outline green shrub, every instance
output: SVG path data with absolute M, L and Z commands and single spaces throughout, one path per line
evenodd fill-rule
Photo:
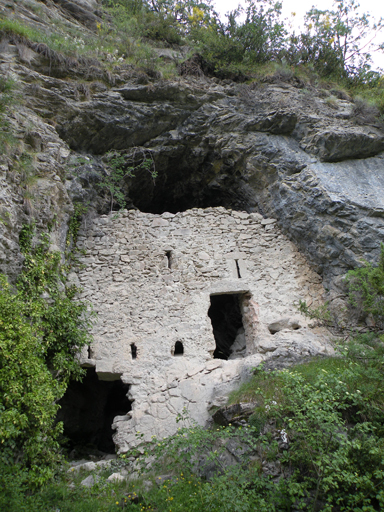
M 2 447 L 0 463 L 11 465 L 20 462 L 29 469 L 28 478 L 35 485 L 39 485 L 52 478 L 54 465 L 60 459 L 57 439 L 62 430 L 62 424 L 54 422 L 58 408 L 57 402 L 63 395 L 70 379 L 79 379 L 83 372 L 76 359 L 76 353 L 91 342 L 88 333 L 90 321 L 86 303 L 73 299 L 77 290 L 72 287 L 65 288 L 65 268 L 61 261 L 61 253 L 49 251 L 49 235 L 43 235 L 33 242 L 34 231 L 32 226 L 25 226 L 20 233 L 20 246 L 25 259 L 24 268 L 17 281 L 16 290 L 11 287 L 4 276 L 0 276 L 0 440 Z
M 348 344 L 340 346 L 340 354 L 336 357 L 316 358 L 289 371 L 273 372 L 257 369 L 252 379 L 231 395 L 231 403 L 250 399 L 258 404 L 248 423 L 258 431 L 255 445 L 262 449 L 262 440 L 268 438 L 268 430 L 284 432 L 289 445 L 288 449 L 278 450 L 277 454 L 263 448 L 266 459 L 279 460 L 286 474 L 284 486 L 281 480 L 280 493 L 297 508 L 305 510 L 317 510 L 321 502 L 321 510 L 333 511 L 336 506 L 343 510 L 368 511 L 381 510 L 384 503 L 384 395 L 384 343 L 374 332 L 356 336 Z M 269 504 L 273 500 L 271 495 L 263 495 Z
M 349 292 L 349 296 L 350 302 L 357 312 L 359 317 L 364 314 L 365 316 L 372 315 L 378 328 L 384 328 L 384 244 L 381 244 L 381 252 L 377 268 L 367 262 L 364 267 L 351 270 L 347 273 L 346 280 Z
M 143 26 L 143 36 L 154 41 L 162 41 L 171 45 L 176 44 L 180 44 L 182 41 L 180 26 L 172 16 L 167 16 L 161 13 L 150 12 L 145 16 Z
M 128 505 L 128 500 L 124 499 L 117 500 L 116 495 L 120 493 L 122 487 L 117 484 L 110 484 L 100 477 L 100 483 L 92 488 L 86 488 L 79 483 L 86 476 L 81 472 L 74 478 L 67 475 L 63 472 L 59 472 L 54 479 L 39 488 L 31 489 L 28 471 L 20 465 L 9 466 L 0 464 L 0 510 L 8 512 L 55 512 L 59 510 L 63 512 L 114 512 L 118 511 L 117 502 L 122 508 Z

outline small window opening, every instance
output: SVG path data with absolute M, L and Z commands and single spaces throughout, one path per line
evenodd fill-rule
M 136 359 L 137 357 L 137 348 L 135 344 L 133 343 L 130 345 L 131 349 L 131 353 L 132 359 Z
M 239 263 L 237 259 L 235 259 L 236 266 L 237 272 L 238 279 L 239 278 L 241 278 L 240 267 L 239 268 Z
M 215 295 L 211 296 L 211 305 L 209 309 L 208 314 L 211 320 L 213 332 L 216 344 L 216 348 L 213 354 L 213 358 L 228 360 L 235 350 L 239 354 L 237 345 L 242 338 L 244 346 L 242 349 L 245 354 L 245 342 L 243 322 L 240 307 L 240 300 L 241 295 L 237 294 L 225 294 L 221 295 Z
M 171 269 L 172 267 L 172 251 L 166 251 L 166 255 L 168 262 L 168 268 Z
M 92 359 L 92 352 L 91 347 L 89 344 L 87 351 L 88 359 Z
M 174 350 L 173 353 L 174 356 L 179 356 L 183 355 L 184 351 L 183 345 L 182 342 L 178 341 L 175 344 Z

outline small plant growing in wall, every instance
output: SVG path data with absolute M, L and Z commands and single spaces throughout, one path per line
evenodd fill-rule
M 88 205 L 77 202 L 74 202 L 74 211 L 68 223 L 68 229 L 66 239 L 66 256 L 68 264 L 71 265 L 71 262 L 75 259 L 76 262 L 75 253 L 77 252 L 76 245 L 78 233 L 81 225 L 81 221 L 83 216 L 88 210 Z
M 157 177 L 157 173 L 154 160 L 150 152 L 139 148 L 134 148 L 133 152 L 129 155 L 119 153 L 115 151 L 111 151 L 106 155 L 108 167 L 108 173 L 104 179 L 99 185 L 101 188 L 107 192 L 110 198 L 110 211 L 112 212 L 116 204 L 119 209 L 125 208 L 126 203 L 124 189 L 124 180 L 127 178 L 134 178 L 137 172 L 145 171 L 149 173 L 154 181 Z
M 308 306 L 305 300 L 299 300 L 299 304 L 298 304 L 297 308 L 299 312 L 311 320 L 316 320 L 320 325 L 324 325 L 328 326 L 332 325 L 333 321 L 332 316 L 329 309 L 329 302 L 314 308 Z

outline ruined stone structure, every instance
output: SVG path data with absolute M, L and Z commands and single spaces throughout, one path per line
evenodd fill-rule
M 174 433 L 177 428 L 176 417 L 186 408 L 190 417 L 203 425 L 209 420 L 209 407 L 225 403 L 228 392 L 249 374 L 249 370 L 271 355 L 286 354 L 290 351 L 302 355 L 322 353 L 332 350 L 323 334 L 308 327 L 304 319 L 298 315 L 294 305 L 301 299 L 313 304 L 321 300 L 323 290 L 320 277 L 313 272 L 291 242 L 278 229 L 274 219 L 265 219 L 259 214 L 234 211 L 220 207 L 157 215 L 144 213 L 134 210 L 98 217 L 80 233 L 79 246 L 87 251 L 82 261 L 84 267 L 77 276 L 70 276 L 83 288 L 82 297 L 90 300 L 98 314 L 94 329 L 94 343 L 82 356 L 82 365 L 96 370 L 98 378 L 105 381 L 120 381 L 129 386 L 127 414 L 114 417 L 114 440 L 120 451 L 125 451 L 136 442 L 136 432 L 144 433 L 144 439 Z

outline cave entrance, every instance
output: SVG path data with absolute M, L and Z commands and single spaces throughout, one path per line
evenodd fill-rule
M 57 421 L 63 421 L 64 427 L 64 435 L 68 440 L 67 450 L 75 450 L 76 455 L 81 455 L 92 452 L 115 453 L 115 447 L 112 437 L 113 433 L 112 424 L 115 417 L 125 415 L 131 410 L 131 402 L 127 396 L 129 385 L 123 383 L 120 379 L 112 381 L 103 381 L 99 379 L 94 368 L 86 368 L 86 375 L 81 382 L 71 381 L 65 394 L 59 403 L 61 407 L 57 416 Z
M 211 295 L 210 299 L 211 303 L 208 314 L 211 320 L 216 346 L 213 356 L 215 358 L 228 360 L 237 358 L 244 357 L 246 348 L 244 329 L 241 308 L 242 294 L 227 293 L 229 294 Z

